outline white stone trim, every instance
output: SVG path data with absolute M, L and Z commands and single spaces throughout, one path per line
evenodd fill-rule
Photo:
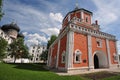
M 74 32 L 70 30 L 69 31 L 67 34 L 67 38 L 66 51 L 66 61 L 65 68 L 67 69 L 72 67 L 73 65 L 73 54 L 74 46 L 73 48 L 74 44 L 74 39 L 73 35 L 74 37 Z
M 76 49 L 75 52 L 74 59 L 74 63 L 81 63 L 82 61 L 82 52 L 78 49 Z M 79 61 L 76 61 L 76 56 L 79 56 Z M 79 53 L 78 54 L 78 52 L 79 52 Z
M 71 14 L 69 14 L 68 17 L 68 22 L 69 22 L 71 18 Z
M 82 52 L 78 49 L 75 50 L 74 63 L 81 63 L 82 61 Z M 76 61 L 76 56 L 79 56 L 79 61 Z M 79 52 L 79 53 L 78 54 L 78 52 Z
M 49 66 L 51 66 L 52 58 L 53 47 L 51 47 L 50 58 L 50 62 Z
M 118 57 L 118 62 L 117 60 L 118 64 L 118 68 L 120 66 L 120 62 L 118 50 L 117 46 L 117 42 L 115 42 L 116 52 L 116 53 Z
M 108 68 L 109 67 L 109 63 L 106 53 L 100 50 L 98 50 L 94 52 L 93 55 L 93 61 L 94 63 L 94 58 L 95 54 L 96 54 L 99 60 L 99 68 Z
M 58 44 L 57 54 L 57 58 L 56 69 L 58 67 L 59 59 L 59 55 L 60 45 L 60 41 L 59 39 Z
M 111 40 L 116 40 L 115 36 L 114 36 L 110 34 L 99 31 L 97 31 L 83 27 L 77 25 L 72 22 L 70 23 L 71 25 L 70 29 L 71 27 L 71 31 L 72 29 L 75 33 L 76 32 L 84 34 L 90 34 L 92 36 L 103 38 L 105 38 Z
M 88 47 L 88 65 L 89 69 L 93 66 L 93 62 L 92 51 L 92 46 L 91 35 L 87 35 Z
M 82 10 L 81 12 L 81 18 L 84 23 L 83 19 L 84 21 L 84 14 Z
M 109 68 L 111 65 L 111 61 L 110 52 L 109 41 L 110 40 L 106 39 L 106 44 L 108 57 Z
M 65 67 L 58 67 L 58 70 L 62 71 L 66 71 Z

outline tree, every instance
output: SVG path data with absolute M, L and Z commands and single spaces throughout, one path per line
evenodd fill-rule
M 56 35 L 52 35 L 49 41 L 48 40 L 47 48 L 48 50 L 50 46 L 57 38 L 57 36 Z
M 13 41 L 10 45 L 10 53 L 11 57 L 14 57 L 14 64 L 16 60 L 18 58 L 27 58 L 29 53 L 28 54 L 28 50 L 27 46 L 24 45 L 24 39 L 22 38 L 17 38 L 17 39 Z
M 48 55 L 48 50 L 45 50 L 45 52 L 44 50 L 40 56 L 40 59 L 44 61 L 46 63 Z
M 0 0 L 0 21 L 3 16 L 4 14 L 2 11 L 2 6 L 3 0 Z
M 47 50 L 43 51 L 41 55 L 40 54 L 40 59 L 44 61 L 45 63 L 47 61 L 48 55 L 48 50 L 51 45 L 57 38 L 57 36 L 56 35 L 52 35 L 50 39 L 47 44 Z
M 6 40 L 0 37 L 0 60 L 4 58 L 6 54 L 7 50 L 7 46 L 8 44 Z

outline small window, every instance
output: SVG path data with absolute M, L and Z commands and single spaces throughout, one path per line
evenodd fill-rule
M 31 58 L 31 62 L 33 59 L 34 58 Z
M 82 61 L 81 57 L 82 53 L 81 54 L 80 50 L 77 49 L 75 52 L 75 56 L 74 61 L 76 63 L 81 63 Z
M 98 39 L 96 42 L 97 46 L 98 47 L 102 47 L 102 40 Z
M 113 58 L 114 58 L 114 62 L 118 62 L 118 57 L 116 53 L 114 53 Z
M 39 57 L 39 54 L 37 54 L 37 57 Z
M 45 49 L 45 47 L 42 48 Z
M 40 46 L 37 48 L 40 49 Z
M 35 49 L 35 46 L 32 48 Z
M 38 61 L 38 58 L 36 58 L 36 61 Z
M 88 17 L 86 17 L 86 22 L 88 22 Z
M 65 63 L 65 51 L 63 51 L 62 56 L 62 61 L 60 62 Z
M 34 50 L 31 51 L 34 53 Z
M 100 46 L 100 42 L 98 40 L 97 42 L 97 46 Z
M 1 35 L 3 35 L 3 32 L 1 32 Z

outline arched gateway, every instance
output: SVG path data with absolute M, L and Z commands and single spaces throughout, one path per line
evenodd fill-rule
M 94 62 L 94 67 L 95 69 L 102 68 L 107 68 L 108 66 L 108 62 L 107 57 L 105 53 L 101 51 L 96 51 L 94 54 L 94 58 L 93 56 L 94 60 L 93 58 Z

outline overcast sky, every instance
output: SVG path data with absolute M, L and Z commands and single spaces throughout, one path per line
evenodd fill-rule
M 3 5 L 3 10 L 5 14 L 2 19 L 0 23 L 0 25 L 11 23 L 12 21 L 16 22 L 21 29 L 21 33 L 22 31 L 26 37 L 25 38 L 25 43 L 28 44 L 34 43 L 35 44 L 42 44 L 47 43 L 48 39 L 49 39 L 50 35 L 55 34 L 57 35 L 59 32 L 60 27 L 61 29 L 61 24 L 62 20 L 68 12 L 74 10 L 75 6 L 77 0 L 4 0 Z M 109 33 L 115 35 L 118 41 L 118 50 L 120 47 L 120 0 L 78 0 L 78 3 L 80 8 L 84 8 L 92 12 L 93 12 L 93 17 L 92 21 L 98 20 L 101 28 L 101 31 Z

